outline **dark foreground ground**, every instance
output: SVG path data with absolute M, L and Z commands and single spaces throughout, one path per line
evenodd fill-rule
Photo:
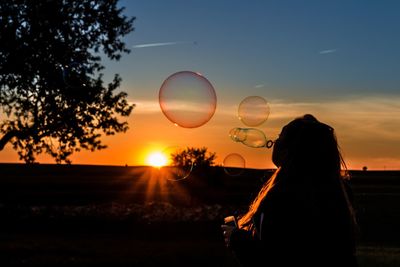
M 223 169 L 216 167 L 206 171 L 207 175 L 194 173 L 186 179 L 178 182 L 167 180 L 159 170 L 143 167 L 69 166 L 0 164 L 0 266 L 225 266 L 239 266 L 224 244 L 219 226 L 225 216 L 237 213 L 244 209 L 260 186 L 271 174 L 272 170 L 247 170 L 236 176 L 227 175 Z M 358 241 L 357 254 L 361 266 L 400 266 L 400 172 L 353 171 L 351 183 L 361 232 Z

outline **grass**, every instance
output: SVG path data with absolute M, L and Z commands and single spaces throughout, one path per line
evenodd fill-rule
M 206 266 L 210 267 L 217 266 L 225 266 L 240 267 L 234 257 L 223 245 L 222 240 L 208 235 L 202 235 L 195 232 L 199 229 L 193 226 L 193 232 L 186 228 L 181 234 L 174 236 L 166 234 L 148 238 L 143 235 L 136 236 L 132 233 L 110 233 L 106 231 L 98 233 L 89 232 L 83 233 L 14 233 L 2 234 L 2 241 L 0 245 L 0 259 L 3 266 Z M 358 246 L 357 255 L 360 267 L 389 267 L 400 266 L 400 247 L 371 246 Z
M 357 249 L 357 256 L 360 267 L 396 267 L 400 266 L 400 247 L 388 247 L 377 245 L 373 246 L 371 245 L 369 246 L 359 246 Z
M 242 176 L 232 177 L 217 168 L 211 170 L 211 174 L 203 177 L 192 177 L 179 183 L 154 180 L 151 189 L 146 174 L 154 178 L 158 171 L 144 167 L 76 166 L 0 164 L 0 266 L 185 266 L 240 266 L 224 245 L 219 225 L 224 217 L 244 208 L 262 183 L 272 172 L 268 170 L 246 170 Z M 364 172 L 352 171 L 355 204 L 362 234 L 358 242 L 357 255 L 360 267 L 387 267 L 400 266 L 400 197 L 400 172 L 368 171 Z

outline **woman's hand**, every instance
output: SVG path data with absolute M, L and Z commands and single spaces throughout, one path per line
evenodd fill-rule
M 225 244 L 228 248 L 230 245 L 230 238 L 232 233 L 237 227 L 232 225 L 224 224 L 222 225 L 221 226 L 221 230 L 222 228 Z

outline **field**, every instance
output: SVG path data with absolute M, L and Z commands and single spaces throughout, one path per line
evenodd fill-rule
M 206 266 L 239 266 L 224 244 L 219 226 L 225 216 L 243 211 L 263 182 L 270 177 L 272 170 L 247 169 L 240 176 L 228 176 L 221 167 L 214 167 L 202 172 L 194 172 L 185 180 L 173 181 L 166 179 L 166 170 L 147 167 L 95 166 L 73 165 L 36 165 L 0 164 L 0 266 Z M 400 266 L 400 171 L 351 171 L 351 183 L 354 193 L 354 201 L 360 226 L 357 250 L 360 267 L 379 266 Z

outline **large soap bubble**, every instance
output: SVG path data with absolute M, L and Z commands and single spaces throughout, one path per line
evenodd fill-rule
M 209 121 L 215 112 L 216 109 L 217 99 L 215 91 L 211 83 L 203 76 L 197 72 L 187 71 L 181 71 L 170 75 L 163 83 L 159 91 L 159 103 L 162 111 L 167 118 L 176 125 L 186 128 L 194 128 L 202 126 Z
M 270 108 L 268 103 L 263 97 L 257 96 L 249 96 L 244 99 L 240 104 L 238 110 L 238 115 L 239 119 L 246 125 L 251 127 L 258 126 L 265 122 L 268 118 L 270 112 Z

